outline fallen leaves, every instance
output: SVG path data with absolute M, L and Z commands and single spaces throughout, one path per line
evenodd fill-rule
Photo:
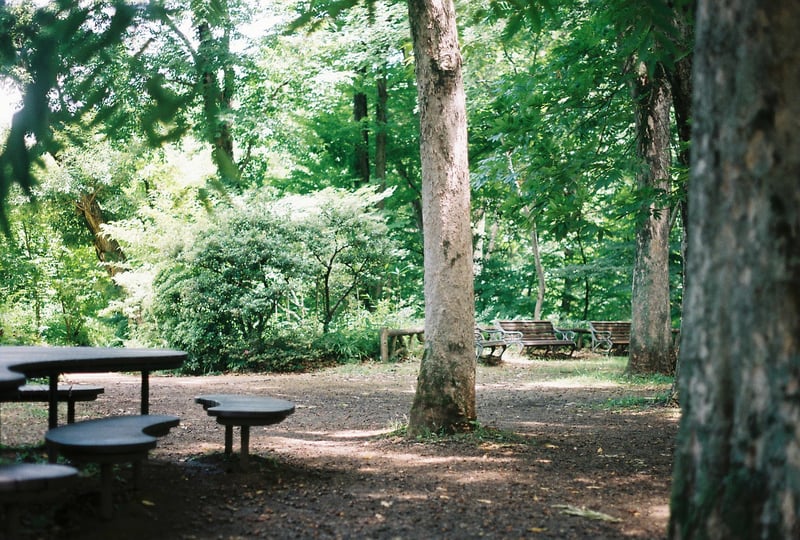
M 553 505 L 554 508 L 560 509 L 563 514 L 576 516 L 598 521 L 617 523 L 623 520 L 598 511 L 578 507 L 571 505 Z

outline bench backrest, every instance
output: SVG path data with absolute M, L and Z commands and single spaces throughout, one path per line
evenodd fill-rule
M 497 320 L 496 325 L 504 331 L 510 331 L 521 332 L 523 340 L 549 340 L 556 339 L 555 331 L 552 322 L 545 320 Z
M 611 340 L 617 342 L 626 341 L 630 341 L 630 335 L 631 323 L 628 321 L 589 321 L 590 329 L 593 333 L 608 332 L 610 335 Z

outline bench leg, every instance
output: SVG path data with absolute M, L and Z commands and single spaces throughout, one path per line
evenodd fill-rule
M 58 398 L 57 394 L 58 388 L 58 374 L 51 373 L 49 376 L 49 389 L 48 412 L 48 428 L 51 429 L 56 428 L 58 424 Z
M 101 466 L 101 515 L 103 519 L 110 520 L 112 517 L 113 511 L 112 496 L 113 472 L 113 464 L 109 463 L 103 463 Z
M 70 424 L 74 423 L 75 419 L 75 400 L 69 399 L 67 405 L 67 423 Z
M 233 425 L 225 425 L 225 455 L 228 456 L 232 453 Z
M 16 503 L 11 502 L 5 505 L 6 524 L 5 529 L 9 539 L 17 538 L 19 534 L 20 514 L 20 506 Z
M 57 463 L 58 452 L 55 446 L 51 445 L 48 444 L 47 447 L 48 463 L 53 464 Z
M 149 415 L 149 371 L 145 370 L 142 370 L 141 375 L 141 415 Z
M 135 490 L 140 491 L 142 483 L 141 480 L 142 472 L 141 474 L 142 466 L 142 460 L 136 460 L 132 462 L 133 485 Z
M 241 446 L 241 450 L 240 463 L 243 470 L 247 470 L 249 458 L 249 426 L 244 425 L 240 427 Z

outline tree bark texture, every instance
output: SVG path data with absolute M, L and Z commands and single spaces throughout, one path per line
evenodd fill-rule
M 369 131 L 367 127 L 366 121 L 368 114 L 368 103 L 367 96 L 364 92 L 356 91 L 353 97 L 353 117 L 355 122 L 359 127 L 359 132 L 358 139 L 355 146 L 354 159 L 354 167 L 356 175 L 362 185 L 368 183 L 370 179 L 369 140 Z
M 694 61 L 693 141 L 689 207 L 689 239 L 687 285 L 681 348 L 680 390 L 683 407 L 674 466 L 669 539 L 800 539 L 800 136 L 800 31 L 800 3 L 795 0 L 699 0 Z
M 541 320 L 543 304 L 546 291 L 546 286 L 545 275 L 541 258 L 541 254 L 538 237 L 538 232 L 535 223 L 532 223 L 530 232 L 532 252 L 533 252 L 537 281 L 537 290 L 536 301 L 533 316 L 535 320 Z
M 375 176 L 380 185 L 381 190 L 385 189 L 386 185 L 387 148 L 388 144 L 388 97 L 387 78 L 383 69 L 376 82 L 377 97 L 375 115 L 376 122 L 375 145 Z
M 676 8 L 675 25 L 678 31 L 678 37 L 675 45 L 678 51 L 686 51 L 685 56 L 681 57 L 670 72 L 670 82 L 672 93 L 676 127 L 680 148 L 677 154 L 677 159 L 682 168 L 689 169 L 691 158 L 691 122 L 692 66 L 694 31 L 694 16 L 697 1 L 693 0 L 680 8 Z M 686 291 L 686 264 L 688 252 L 688 209 L 686 197 L 688 190 L 688 178 L 679 187 L 681 194 L 678 211 L 680 218 L 681 229 L 682 291 Z M 670 401 L 677 404 L 679 400 L 678 387 L 680 364 L 679 357 L 676 362 L 674 382 L 670 392 Z M 683 313 L 683 301 L 685 297 L 682 293 L 679 313 Z
M 114 276 L 124 270 L 123 265 L 127 258 L 118 242 L 103 232 L 102 226 L 106 221 L 101 207 L 97 200 L 95 192 L 91 194 L 82 194 L 79 200 L 75 201 L 76 209 L 84 218 L 88 228 L 92 235 L 93 242 L 98 260 L 105 264 L 105 268 L 110 276 Z
M 470 211 L 470 190 L 467 151 L 466 104 L 461 70 L 462 62 L 457 35 L 455 12 L 452 0 L 408 0 L 414 50 L 420 117 L 424 246 L 425 347 L 409 424 L 409 435 L 430 431 L 464 431 L 470 429 L 476 417 L 475 403 L 474 303 Z
M 673 367 L 671 348 L 671 326 L 669 296 L 669 243 L 670 213 L 668 208 L 652 203 L 637 230 L 632 286 L 631 335 L 628 369 L 629 373 L 672 373 Z M 644 163 L 638 179 L 641 188 L 654 192 L 661 191 L 668 192 L 670 187 L 671 148 L 670 123 L 671 92 L 665 69 L 659 65 L 652 74 L 648 74 L 643 65 L 635 84 L 634 95 L 637 111 L 637 151 Z

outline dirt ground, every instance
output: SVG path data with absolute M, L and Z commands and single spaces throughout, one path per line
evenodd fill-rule
M 199 377 L 152 377 L 150 413 L 178 415 L 182 423 L 160 441 L 142 470 L 141 490 L 131 489 L 129 470 L 119 470 L 114 486 L 114 517 L 108 522 L 99 518 L 97 470 L 88 467 L 67 495 L 54 503 L 29 506 L 23 513 L 23 538 L 62 539 L 352 539 L 470 539 L 474 538 L 595 539 L 657 539 L 665 537 L 673 444 L 679 413 L 674 407 L 621 407 L 627 398 L 652 396 L 666 389 L 613 383 L 593 373 L 609 368 L 609 360 L 590 356 L 569 360 L 534 360 L 512 357 L 500 366 L 478 366 L 477 401 L 480 436 L 419 441 L 388 435 L 404 424 L 413 398 L 418 362 L 338 367 L 315 373 L 284 375 L 234 375 Z M 223 430 L 192 398 L 203 393 L 262 394 L 294 401 L 297 411 L 279 425 L 252 428 L 250 470 L 241 472 L 236 454 L 226 459 L 223 450 Z M 0 457 L 40 458 L 47 413 L 39 404 L 3 404 Z M 78 418 L 138 413 L 139 377 L 133 374 L 71 375 L 65 380 L 103 385 L 106 392 L 94 403 L 78 403 Z M 238 428 L 234 436 L 234 449 L 238 451 Z

